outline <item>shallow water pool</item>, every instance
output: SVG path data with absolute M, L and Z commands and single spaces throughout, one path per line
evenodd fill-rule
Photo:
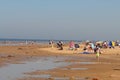
M 54 57 L 43 57 L 45 58 L 41 58 L 38 60 L 31 61 L 25 62 L 21 64 L 8 64 L 7 66 L 3 67 L 0 68 L 0 80 L 17 80 L 15 79 L 23 77 L 26 75 L 24 74 L 22 73 L 29 72 L 30 72 L 38 70 L 46 70 L 55 68 L 68 65 L 71 63 L 63 62 L 64 61 L 60 62 L 56 62 L 56 61 L 63 60 L 62 58 Z
M 61 67 L 67 66 L 73 64 L 84 64 L 82 65 L 87 64 L 96 64 L 93 62 L 69 62 L 69 59 L 72 58 L 68 56 L 66 57 L 55 57 L 57 56 L 53 57 L 54 56 L 50 57 L 40 57 L 39 59 L 35 59 L 31 61 L 25 61 L 20 63 L 22 64 L 8 64 L 7 66 L 3 67 L 0 68 L 0 80 L 17 80 L 18 78 L 27 77 L 29 76 L 24 74 L 25 73 L 26 73 L 39 70 L 47 70 L 56 68 Z M 43 74 L 45 75 L 35 75 L 32 77 L 38 77 L 47 78 L 51 77 L 51 75 L 47 75 Z M 71 70 L 86 70 L 89 68 L 71 68 Z M 56 80 L 58 80 L 60 79 L 56 77 Z M 78 78 L 80 79 L 78 80 L 84 80 L 82 79 Z M 68 60 L 68 62 L 66 61 L 64 60 Z

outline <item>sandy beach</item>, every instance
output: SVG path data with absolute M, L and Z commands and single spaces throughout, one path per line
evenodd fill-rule
M 49 57 L 57 57 L 57 58 L 61 57 L 65 57 L 65 59 L 63 59 L 63 62 L 72 62 L 75 64 L 66 65 L 68 66 L 59 67 L 47 70 L 37 70 L 30 72 L 26 72 L 22 74 L 29 75 L 29 77 L 23 77 L 16 79 L 19 80 L 58 80 L 60 79 L 55 78 L 57 77 L 64 78 L 60 80 L 64 80 L 119 80 L 120 78 L 120 49 L 119 47 L 115 47 L 115 49 L 104 49 L 102 50 L 103 52 L 100 56 L 99 62 L 96 58 L 96 55 L 94 54 L 80 54 L 83 50 L 83 48 L 78 49 L 80 50 L 74 51 L 68 50 L 68 46 L 65 46 L 63 50 L 58 50 L 56 47 L 52 48 L 48 46 L 34 45 L 29 45 L 25 46 L 1 46 L 0 49 L 0 68 L 4 67 L 8 65 L 9 67 L 8 63 L 11 64 L 19 64 L 23 61 L 28 61 L 36 59 L 34 58 Z M 44 78 L 36 77 L 32 77 L 32 75 L 36 75 L 38 76 L 42 74 L 43 75 L 49 74 L 50 76 L 51 77 Z M 83 64 L 79 62 L 91 62 L 88 64 Z
M 120 30 L 120 0 L 0 0 L 0 16 L 1 14 L 0 21 L 0 80 L 120 80 L 120 36 L 119 38 Z

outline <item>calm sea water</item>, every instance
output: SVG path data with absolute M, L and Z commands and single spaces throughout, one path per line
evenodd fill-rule
M 43 39 L 0 39 L 0 46 L 6 46 L 10 45 L 14 46 L 18 45 L 22 45 L 35 44 L 49 44 L 49 41 L 51 40 Z M 67 43 L 72 40 L 62 40 L 64 43 Z M 56 43 L 59 41 L 60 41 L 60 40 L 53 40 L 55 44 Z M 81 42 L 81 40 L 73 40 L 76 42 Z

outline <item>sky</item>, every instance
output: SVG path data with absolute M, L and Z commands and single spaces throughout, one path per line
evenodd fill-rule
M 67 40 L 119 40 L 120 38 L 120 0 L 0 0 L 0 38 L 27 39 L 48 39 Z

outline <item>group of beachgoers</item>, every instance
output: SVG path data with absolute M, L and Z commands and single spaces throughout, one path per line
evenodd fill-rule
M 97 42 L 88 41 L 82 42 L 80 43 L 72 41 L 69 41 L 68 45 L 69 45 L 68 51 L 69 50 L 79 50 L 82 43 L 83 44 L 84 44 L 83 52 L 80 54 L 88 54 L 95 53 L 98 58 L 99 56 L 102 52 L 101 48 L 105 48 L 104 49 L 108 48 L 112 49 L 113 48 L 114 50 L 115 46 L 119 46 L 120 48 L 120 45 L 118 41 L 95 41 Z M 58 49 L 59 50 L 63 50 L 64 48 L 63 49 L 64 42 L 60 41 L 59 41 L 55 43 L 54 41 L 49 41 L 50 46 L 51 44 L 52 49 L 56 43 L 56 46 Z
M 119 46 L 118 42 L 112 41 L 99 41 L 97 42 L 92 43 L 94 42 L 86 42 L 85 45 L 84 50 L 86 50 L 92 53 L 94 53 L 98 50 L 97 49 L 105 48 L 103 49 L 110 48 L 110 49 L 113 48 L 114 50 L 115 46 Z
M 53 48 L 55 45 L 56 44 L 56 48 L 57 46 L 58 50 L 63 50 L 63 45 L 64 45 L 63 41 L 59 41 L 56 43 L 54 43 L 54 41 L 49 41 L 49 45 Z M 76 49 L 80 48 L 79 44 L 75 44 L 75 42 L 74 41 L 70 41 L 69 44 L 69 50 L 78 50 Z
M 85 45 L 84 49 L 82 50 L 92 52 L 96 52 L 96 48 L 111 48 L 109 49 L 113 48 L 114 50 L 115 46 L 119 46 L 120 48 L 120 46 L 119 42 L 115 41 L 98 41 L 94 42 L 90 41 L 82 42 L 78 43 L 73 41 L 69 41 L 69 50 L 76 50 L 80 48 L 81 43 Z M 50 46 L 51 44 L 52 49 L 55 45 L 56 43 L 57 48 L 59 48 L 59 50 L 63 50 L 63 46 L 64 42 L 63 41 L 59 41 L 55 43 L 54 41 L 50 40 L 52 41 L 49 41 Z
M 59 50 L 63 50 L 63 42 L 62 41 L 58 41 L 56 44 L 56 45 Z M 49 45 L 53 48 L 55 43 L 53 43 L 55 42 L 51 40 L 50 42 L 49 40 Z

